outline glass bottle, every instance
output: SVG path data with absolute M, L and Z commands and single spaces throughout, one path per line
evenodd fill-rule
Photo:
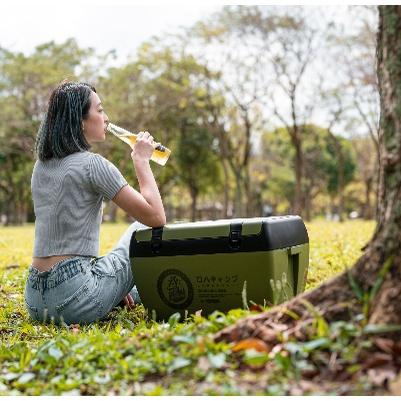
M 136 142 L 137 138 L 137 134 L 131 132 L 112 123 L 109 123 L 107 127 L 107 131 L 111 133 L 117 137 L 124 142 L 133 147 Z M 155 162 L 162 166 L 165 165 L 171 153 L 171 150 L 161 144 L 157 144 L 152 154 L 150 159 Z

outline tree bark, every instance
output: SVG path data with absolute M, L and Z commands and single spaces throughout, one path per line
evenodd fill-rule
M 196 186 L 190 186 L 191 204 L 191 221 L 196 221 L 197 203 L 198 196 L 199 192 Z
M 401 324 L 401 254 L 400 250 L 401 238 L 401 63 L 401 6 L 379 6 L 379 26 L 377 52 L 379 85 L 381 104 L 381 112 L 379 136 L 380 155 L 378 223 L 374 234 L 364 253 L 349 272 L 345 272 L 323 284 L 318 288 L 302 294 L 268 312 L 244 319 L 218 333 L 215 337 L 216 341 L 236 341 L 241 338 L 256 337 L 266 341 L 268 337 L 267 326 L 276 321 L 288 322 L 292 319 L 286 311 L 293 310 L 304 322 L 311 318 L 310 308 L 305 305 L 305 301 L 311 303 L 320 315 L 329 321 L 349 319 L 362 311 L 362 305 L 350 286 L 350 274 L 365 293 L 376 294 L 369 304 L 367 316 L 368 322 L 374 324 Z M 398 338 L 400 332 L 388 333 L 386 337 Z M 384 279 L 377 292 L 373 289 L 380 279 Z
M 222 163 L 224 178 L 224 190 L 223 211 L 223 218 L 228 218 L 229 195 L 229 175 L 227 163 L 225 159 L 224 159 L 220 162 Z
M 338 199 L 338 209 L 339 221 L 342 222 L 344 221 L 344 193 L 345 187 L 344 183 L 345 179 L 344 174 L 345 176 L 344 168 L 344 164 L 342 151 L 340 150 L 339 156 L 338 161 L 339 159 L 338 176 L 338 188 L 339 192 Z
M 372 312 L 371 323 L 384 322 L 401 323 L 401 283 L 400 279 L 401 269 L 401 253 L 399 247 L 401 243 L 401 63 L 401 6 L 379 6 L 379 25 L 377 54 L 378 60 L 378 73 L 381 109 L 379 137 L 380 149 L 380 169 L 379 192 L 378 223 L 375 239 L 371 247 L 376 249 L 382 260 L 394 259 L 393 264 L 383 284 L 375 302 L 376 306 Z
M 371 196 L 373 180 L 373 177 L 369 177 L 369 178 L 365 180 L 365 201 L 363 209 L 362 215 L 365 220 L 371 220 L 373 217 L 373 213 L 371 203 Z
M 306 185 L 305 188 L 304 207 L 304 211 L 303 216 L 304 220 L 309 221 L 311 220 L 312 205 L 311 190 L 311 185 Z
M 331 140 L 335 149 L 336 155 L 338 158 L 337 168 L 338 182 L 338 195 L 337 212 L 339 217 L 339 221 L 342 222 L 344 221 L 343 211 L 344 209 L 344 184 L 345 180 L 344 161 L 344 156 L 340 140 L 336 137 L 329 128 L 328 133 Z
M 295 166 L 295 180 L 296 178 L 295 186 L 295 190 L 293 206 L 293 213 L 297 215 L 302 215 L 304 206 L 303 185 L 303 170 L 304 166 L 302 148 L 301 141 L 298 130 L 298 126 L 293 128 L 293 133 L 291 133 L 291 138 L 295 151 L 295 158 L 294 162 Z
M 234 217 L 239 217 L 243 216 L 243 202 L 242 198 L 243 198 L 242 192 L 243 182 L 242 178 L 241 171 L 235 168 L 234 173 L 236 186 L 235 187 L 234 211 Z

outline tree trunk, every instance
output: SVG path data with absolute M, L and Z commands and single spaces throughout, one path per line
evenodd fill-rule
M 249 110 L 244 108 L 243 111 L 243 116 L 245 128 L 245 142 L 243 158 L 242 164 L 243 178 L 243 183 L 245 199 L 245 208 L 244 208 L 247 218 L 251 215 L 252 206 L 251 185 L 250 177 L 249 172 L 249 163 L 251 152 L 251 138 L 252 126 L 251 122 L 249 118 Z
M 369 177 L 365 182 L 365 202 L 362 215 L 365 220 L 370 220 L 373 218 L 373 214 L 371 202 L 371 196 L 373 180 L 373 177 Z
M 232 161 L 232 152 L 230 152 L 229 136 L 228 136 L 223 124 L 218 122 L 218 118 L 216 114 L 216 109 L 213 113 L 214 121 L 210 124 L 210 128 L 215 134 L 219 140 L 219 149 L 223 168 L 224 178 L 224 217 L 227 218 L 229 214 L 228 210 L 230 201 L 230 175 L 229 171 L 230 167 L 234 173 L 234 169 L 231 167 L 236 163 Z
M 242 192 L 243 182 L 241 172 L 240 170 L 236 169 L 234 172 L 236 183 L 235 192 L 234 211 L 234 215 L 235 217 L 239 217 L 243 216 L 243 207 Z
M 223 211 L 223 217 L 226 218 L 228 217 L 229 196 L 229 185 L 230 187 L 229 178 L 229 174 L 228 170 L 227 161 L 223 159 L 222 162 L 223 171 L 224 177 L 224 192 Z
M 295 151 L 295 181 L 296 179 L 295 186 L 295 190 L 293 206 L 293 213 L 297 215 L 302 215 L 304 204 L 302 185 L 303 185 L 303 156 L 301 146 L 301 142 L 299 138 L 298 139 L 299 134 L 295 133 L 294 135 L 291 135 L 293 144 Z
M 244 180 L 245 204 L 245 209 L 246 217 L 250 217 L 254 214 L 253 213 L 255 202 L 255 200 L 252 195 L 251 181 L 249 171 L 249 167 L 248 165 L 244 167 Z
M 401 276 L 401 253 L 399 249 L 401 242 L 401 63 L 401 6 L 379 6 L 378 57 L 378 72 L 381 106 L 379 139 L 380 143 L 380 165 L 378 226 L 375 237 L 371 247 L 383 261 L 392 259 L 392 267 L 389 271 L 375 302 L 375 306 L 370 319 L 372 323 L 383 322 L 401 323 Z
M 304 211 L 303 215 L 305 220 L 308 221 L 312 220 L 311 219 L 312 204 L 311 191 L 311 187 L 308 185 L 306 188 L 304 200 Z
M 190 188 L 191 202 L 191 219 L 192 221 L 196 221 L 197 203 L 198 196 L 199 192 L 197 188 L 195 186 L 191 186 Z
M 341 143 L 337 137 L 329 129 L 328 131 L 329 135 L 333 143 L 336 153 L 338 157 L 337 169 L 338 179 L 338 195 L 337 212 L 339 217 L 339 221 L 342 222 L 344 221 L 343 213 L 344 214 L 344 189 L 345 183 L 344 185 L 345 180 L 344 161 L 344 155 L 342 149 Z
M 399 247 L 401 243 L 401 63 L 401 6 L 379 6 L 379 26 L 377 51 L 379 84 L 381 103 L 381 112 L 379 138 L 380 150 L 380 168 L 378 222 L 376 230 L 364 253 L 351 270 L 323 283 L 320 287 L 300 295 L 286 303 L 267 312 L 244 319 L 218 333 L 215 337 L 216 341 L 223 340 L 236 341 L 241 338 L 258 337 L 267 342 L 267 326 L 273 322 L 293 320 L 285 311 L 292 310 L 305 321 L 311 317 L 311 313 L 303 301 L 309 301 L 323 317 L 329 321 L 338 320 L 348 320 L 362 311 L 362 304 L 356 297 L 350 286 L 349 274 L 357 280 L 364 292 L 372 294 L 372 290 L 382 277 L 383 281 L 369 305 L 367 317 L 370 324 L 401 324 L 401 253 Z M 386 337 L 398 338 L 400 332 L 388 333 Z

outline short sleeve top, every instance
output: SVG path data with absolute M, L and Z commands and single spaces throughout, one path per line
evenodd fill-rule
M 40 257 L 62 255 L 99 256 L 99 234 L 102 217 L 102 206 L 103 200 L 111 200 L 128 183 L 116 166 L 99 154 L 85 151 L 77 152 L 60 159 L 55 158 L 45 161 L 36 160 L 31 179 L 31 187 L 35 216 L 35 236 L 33 257 Z

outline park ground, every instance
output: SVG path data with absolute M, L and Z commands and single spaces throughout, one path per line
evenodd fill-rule
M 366 327 L 363 316 L 357 316 L 350 322 L 326 322 L 316 313 L 310 329 L 308 341 L 300 342 L 284 336 L 272 350 L 255 340 L 234 344 L 213 342 L 213 335 L 242 317 L 268 309 L 262 306 L 233 310 L 226 314 L 217 311 L 208 317 L 195 315 L 182 322 L 174 315 L 166 322 L 154 322 L 141 305 L 130 311 L 117 307 L 106 320 L 86 326 L 72 325 L 66 328 L 36 323 L 29 319 L 24 307 L 23 290 L 31 257 L 34 234 L 33 224 L 20 227 L 0 227 L 0 395 L 308 395 L 340 395 L 401 394 L 401 380 L 396 380 L 393 363 L 389 369 L 390 358 L 399 358 L 380 336 L 383 327 Z M 313 288 L 323 281 L 351 267 L 361 254 L 363 246 L 370 240 L 376 223 L 356 220 L 342 223 L 317 221 L 307 224 L 310 241 L 310 263 L 306 288 Z M 110 250 L 127 226 L 123 224 L 103 224 L 101 230 L 101 255 Z M 374 355 L 361 363 L 361 355 Z

